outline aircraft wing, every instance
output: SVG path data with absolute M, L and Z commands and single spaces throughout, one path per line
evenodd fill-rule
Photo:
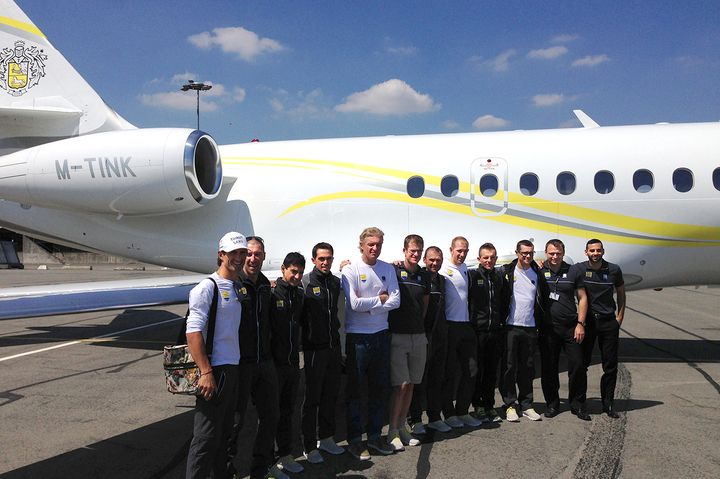
M 0 288 L 0 319 L 7 319 L 60 314 L 157 305 L 186 303 L 191 289 L 207 275 L 198 274 L 160 278 L 154 278 L 97 282 L 30 286 L 6 288 Z

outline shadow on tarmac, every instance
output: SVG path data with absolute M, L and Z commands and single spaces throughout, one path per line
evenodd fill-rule
M 3 477 L 12 478 L 121 477 L 141 477 L 151 479 L 184 477 L 185 460 L 192 430 L 192 409 L 185 406 L 178 406 L 178 412 L 172 417 L 149 425 L 6 473 Z M 621 362 L 685 362 L 698 369 L 697 363 L 720 363 L 720 341 L 712 341 L 704 338 L 689 340 L 646 339 L 633 337 L 620 339 Z M 85 326 L 72 321 L 49 327 L 33 326 L 36 333 L 0 338 L 0 347 L 63 341 L 95 337 L 121 329 L 126 329 L 175 318 L 175 314 L 162 310 L 140 310 L 126 310 L 115 317 L 109 325 Z M 158 355 L 159 364 L 162 345 L 175 343 L 180 326 L 178 320 L 156 328 L 149 328 L 123 335 L 121 340 L 94 343 L 95 346 L 143 349 Z M 364 478 L 363 472 L 372 468 L 376 455 L 369 461 L 359 461 L 346 453 L 339 456 L 324 455 L 325 463 L 316 465 L 298 461 L 306 467 L 306 473 L 290 477 L 321 478 Z M 248 475 L 257 420 L 255 409 L 249 406 L 238 444 L 242 445 L 236 457 L 236 467 L 241 474 Z M 430 431 L 423 440 L 416 468 L 416 477 L 428 478 L 431 466 L 429 459 L 435 442 L 457 438 L 473 430 L 463 429 L 444 434 L 435 434 Z M 616 401 L 616 409 L 621 412 L 648 408 L 663 404 L 658 401 L 635 398 Z M 302 456 L 302 446 L 299 440 L 300 407 L 304 390 L 302 375 L 294 420 L 295 442 L 292 451 L 297 458 Z M 344 388 L 343 384 L 336 412 L 338 430 L 335 438 L 340 442 L 345 439 Z M 588 413 L 598 414 L 602 411 L 599 398 L 588 398 Z M 0 395 L 0 407 L 8 402 L 21 399 L 22 395 L 7 396 L 12 391 L 2 391 Z M 561 358 L 561 382 L 565 381 L 566 364 L 564 354 Z M 599 364 L 599 356 L 596 349 L 592 364 Z M 561 406 L 562 414 L 569 414 L 567 403 Z M 487 429 L 498 428 L 497 424 L 482 426 Z M 536 360 L 538 379 L 540 361 L 538 356 Z M 61 377 L 43 382 L 65 379 Z

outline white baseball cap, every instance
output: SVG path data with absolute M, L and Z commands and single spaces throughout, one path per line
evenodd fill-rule
M 218 251 L 231 252 L 238 249 L 247 249 L 247 242 L 245 236 L 237 232 L 228 232 L 220 239 L 219 244 Z

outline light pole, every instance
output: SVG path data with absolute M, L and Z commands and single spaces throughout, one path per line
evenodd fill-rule
M 196 82 L 192 80 L 188 80 L 188 83 L 183 85 L 181 89 L 182 91 L 195 90 L 197 94 L 197 102 L 196 106 L 197 118 L 197 128 L 199 131 L 199 97 L 200 91 L 206 91 L 211 89 L 212 85 L 205 84 L 201 82 Z

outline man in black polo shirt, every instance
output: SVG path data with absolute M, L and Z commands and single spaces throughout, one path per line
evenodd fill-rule
M 412 429 L 412 433 L 418 435 L 426 433 L 422 420 L 423 401 L 425 402 L 429 422 L 428 427 L 440 432 L 447 432 L 452 429 L 441 420 L 442 398 L 442 387 L 445 375 L 445 365 L 447 353 L 447 340 L 448 328 L 445 316 L 445 277 L 439 273 L 443 260 L 442 250 L 436 246 L 430 246 L 425 251 L 423 259 L 426 266 L 422 269 L 428 273 L 430 282 L 430 290 L 428 307 L 425 315 L 424 326 L 425 333 L 428 343 L 425 370 L 421 384 L 414 387 L 408 422 Z
M 395 268 L 400 294 L 400 308 L 390 311 L 388 319 L 391 336 L 391 384 L 393 388 L 390 411 L 388 442 L 394 450 L 401 451 L 407 446 L 415 446 L 419 444 L 419 440 L 413 437 L 405 427 L 405 423 L 412 397 L 414 384 L 421 383 L 425 367 L 427 348 L 427 339 L 425 335 L 424 320 L 429 300 L 430 286 L 428 274 L 420 268 L 419 263 L 424 247 L 424 241 L 419 235 L 411 234 L 405 238 L 403 247 L 404 261 Z
M 542 363 L 542 372 L 541 383 L 547 407 L 544 417 L 551 418 L 559 413 L 559 363 L 560 351 L 564 348 L 568 361 L 569 399 L 572 413 L 582 420 L 590 421 L 585 405 L 587 386 L 587 371 L 583 358 L 582 344 L 585 334 L 587 307 L 587 298 L 583 281 L 584 274 L 580 272 L 576 265 L 571 266 L 564 261 L 565 246 L 560 239 L 551 239 L 546 243 L 545 250 L 546 260 L 541 271 L 548 284 L 550 304 L 548 321 L 545 322 L 540 335 L 540 347 Z M 578 301 L 577 308 L 575 302 L 576 294 Z
M 271 351 L 270 305 L 271 297 L 271 284 L 261 270 L 265 257 L 264 242 L 259 236 L 247 236 L 248 252 L 243 269 L 240 273 L 241 282 L 238 289 L 238 298 L 242 305 L 242 316 L 239 329 L 240 355 L 239 373 L 240 385 L 233 429 L 228 451 L 228 474 L 231 478 L 236 473 L 233 462 L 237 451 L 237 443 L 239 432 L 242 428 L 248 401 L 251 396 L 256 407 L 258 418 L 258 426 L 254 444 L 250 478 L 262 478 L 270 472 L 277 478 L 288 478 L 274 463 L 274 444 L 279 416 L 278 379 Z
M 484 422 L 500 422 L 501 418 L 494 409 L 495 389 L 498 377 L 497 371 L 503 352 L 504 332 L 508 310 L 505 292 L 507 285 L 503 271 L 496 269 L 497 251 L 493 244 L 485 243 L 480 247 L 478 255 L 479 268 L 468 271 L 469 279 L 468 301 L 470 310 L 470 322 L 474 326 L 478 341 L 478 372 L 476 378 L 475 390 L 472 401 L 477 419 Z
M 588 298 L 589 308 L 585 339 L 583 343 L 584 361 L 587 368 L 590 364 L 592 353 L 596 337 L 601 354 L 603 373 L 601 380 L 601 395 L 603 406 L 603 412 L 612 418 L 619 418 L 618 413 L 614 409 L 614 395 L 617 377 L 619 331 L 624 317 L 626 299 L 622 272 L 618 265 L 609 263 L 603 259 L 604 251 L 602 242 L 598 239 L 592 239 L 587 242 L 585 253 L 589 260 L 577 265 L 583 278 Z M 617 305 L 613 296 L 613 290 L 617 297 Z

